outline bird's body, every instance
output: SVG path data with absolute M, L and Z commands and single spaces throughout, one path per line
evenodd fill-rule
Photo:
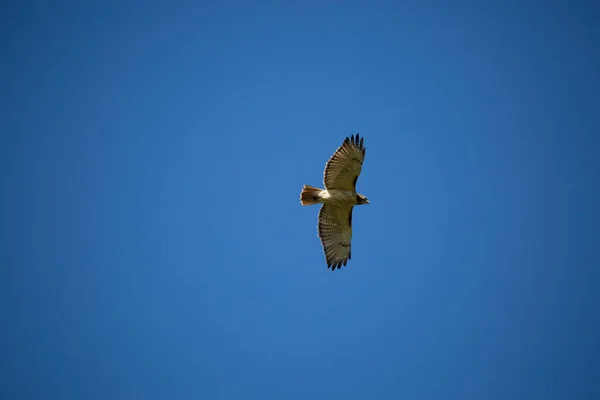
M 346 139 L 329 160 L 324 171 L 324 179 L 325 189 L 304 185 L 301 195 L 301 205 L 323 204 L 319 212 L 318 225 L 318 231 L 326 258 L 328 267 L 335 269 L 346 265 L 351 256 L 352 218 L 352 212 L 355 205 L 369 204 L 368 198 L 356 192 L 355 186 L 362 167 L 366 150 L 363 145 L 363 140 L 357 135 Z
M 329 204 L 335 206 L 340 206 L 344 207 L 357 205 L 359 200 L 358 200 L 356 191 L 343 189 L 331 189 L 329 190 L 325 189 L 323 190 L 319 189 L 319 191 L 314 198 L 317 202 L 325 204 Z

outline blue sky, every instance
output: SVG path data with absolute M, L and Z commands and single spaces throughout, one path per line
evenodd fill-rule
M 458 2 L 240 2 L 16 2 L 3 6 L 0 28 L 4 60 L 1 77 L 2 259 L 1 397 L 8 399 L 514 399 L 600 399 L 599 243 L 598 144 L 600 101 L 598 9 L 592 2 L 540 1 Z M 320 185 L 325 162 L 346 136 L 358 132 L 366 139 L 367 155 L 358 188 L 372 203 L 354 210 L 353 257 L 348 266 L 332 273 L 327 269 L 316 231 L 317 207 L 300 207 L 299 194 L 303 184 Z

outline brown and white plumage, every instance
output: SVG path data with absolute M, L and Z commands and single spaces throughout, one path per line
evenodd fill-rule
M 328 267 L 335 269 L 347 264 L 347 261 L 351 258 L 352 214 L 353 206 L 336 206 L 329 204 L 323 204 L 319 212 L 318 221 L 318 233 L 322 244 Z
M 346 138 L 343 143 L 336 151 L 328 161 L 324 171 L 324 184 L 326 189 L 343 189 L 355 191 L 356 182 L 361 172 L 366 150 L 363 144 L 364 138 L 359 138 L 359 134 L 356 134 L 356 139 L 353 134 L 350 138 Z
M 327 162 L 324 173 L 324 180 L 325 190 L 306 185 L 305 184 L 301 194 L 301 205 L 307 205 L 323 203 L 319 212 L 318 223 L 318 234 L 322 244 L 328 267 L 334 269 L 346 265 L 351 256 L 352 220 L 352 212 L 355 205 L 369 204 L 368 198 L 356 192 L 355 186 L 363 165 L 366 150 L 363 144 L 363 139 L 357 134 L 346 139 Z

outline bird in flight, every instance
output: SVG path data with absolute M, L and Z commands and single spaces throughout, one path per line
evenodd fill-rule
M 328 268 L 335 269 L 346 265 L 351 256 L 352 218 L 352 212 L 355 205 L 369 204 L 368 200 L 364 195 L 357 193 L 355 188 L 357 180 L 361 172 L 366 150 L 363 144 L 364 138 L 360 138 L 358 133 L 345 139 L 343 143 L 335 152 L 326 164 L 323 181 L 325 189 L 304 185 L 300 197 L 302 206 L 322 203 L 318 218 L 318 235 L 321 241 Z

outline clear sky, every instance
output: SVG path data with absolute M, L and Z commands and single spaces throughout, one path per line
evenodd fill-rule
M 0 98 L 2 106 L 0 154 L 2 205 L 0 397 L 4 399 L 423 399 L 548 400 L 600 399 L 599 243 L 600 7 L 589 1 L 459 1 L 351 1 L 15 2 L 2 5 Z M 299 194 L 303 184 L 321 186 L 324 163 L 348 135 L 358 132 L 364 137 L 367 154 L 358 188 L 372 203 L 354 210 L 353 257 L 346 268 L 328 271 L 316 231 L 318 207 L 300 207 Z

